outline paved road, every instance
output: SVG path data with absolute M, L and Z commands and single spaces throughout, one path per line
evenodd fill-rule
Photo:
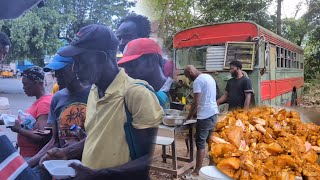
M 9 100 L 10 106 L 10 110 L 12 114 L 17 115 L 18 110 L 25 110 L 29 107 L 31 106 L 32 102 L 36 101 L 35 100 L 35 97 L 30 97 L 26 96 L 22 88 L 22 84 L 20 79 L 0 79 L 0 97 L 7 97 Z M 5 126 L 0 126 L 0 132 L 2 129 L 7 136 L 8 136 L 11 141 L 15 141 L 16 139 L 16 133 L 14 133 L 9 129 L 5 128 Z

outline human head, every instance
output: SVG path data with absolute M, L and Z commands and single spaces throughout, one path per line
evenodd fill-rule
M 130 41 L 126 46 L 124 54 L 123 53 L 123 58 L 118 61 L 118 65 L 125 68 L 126 71 L 129 76 L 136 79 L 140 79 L 148 81 L 149 80 L 156 75 L 159 77 L 164 75 L 161 68 L 162 54 L 160 46 L 153 40 L 148 38 L 141 38 Z
M 90 81 L 98 85 L 104 83 L 116 73 L 118 72 L 118 68 L 116 60 L 116 53 L 118 45 L 118 40 L 109 28 L 103 25 L 97 24 L 91 24 L 80 29 L 73 40 L 70 45 L 63 49 L 57 52 L 60 55 L 66 57 L 73 57 L 75 63 L 73 68 L 73 72 L 80 74 L 86 74 Z
M 2 63 L 5 59 L 5 58 L 8 53 L 11 46 L 10 40 L 6 34 L 2 32 L 0 32 L 0 63 Z
M 123 52 L 125 47 L 127 43 L 135 39 L 140 38 L 148 38 L 150 37 L 151 29 L 150 22 L 147 17 L 141 15 L 131 14 L 127 15 L 127 16 L 120 20 L 116 34 L 118 39 L 120 43 L 119 48 L 120 51 Z
M 63 57 L 57 54 L 53 57 L 53 58 L 51 62 L 46 66 L 45 66 L 44 70 L 45 72 L 49 72 L 53 70 L 55 72 L 55 76 L 57 79 L 57 83 L 59 86 L 59 88 L 63 88 L 67 87 L 73 82 L 78 80 L 76 74 L 72 71 L 72 67 L 74 62 L 73 58 L 69 57 Z
M 184 70 L 184 74 L 190 81 L 194 81 L 201 73 L 192 65 L 188 65 Z
M 31 97 L 33 96 L 37 96 L 40 92 L 44 90 L 44 76 L 45 76 L 44 72 L 42 68 L 38 66 L 33 66 L 23 71 L 22 76 L 22 82 L 24 91 L 26 94 L 26 95 Z
M 242 70 L 242 63 L 240 61 L 234 60 L 236 61 L 232 61 L 228 64 L 230 64 L 230 73 L 232 77 L 236 77 L 238 73 L 242 73 L 241 68 Z

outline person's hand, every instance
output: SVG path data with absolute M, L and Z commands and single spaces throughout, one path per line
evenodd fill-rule
M 16 120 L 15 123 L 15 125 L 13 126 L 8 127 L 14 132 L 19 133 L 20 129 L 22 128 L 18 120 Z
M 46 155 L 42 157 L 39 163 L 40 166 L 42 166 L 43 162 L 49 160 L 67 160 L 67 156 L 65 150 L 61 148 L 55 148 L 57 147 L 53 148 L 48 151 L 47 151 Z
M 72 179 L 77 180 L 81 180 L 96 179 L 97 173 L 97 171 L 95 170 L 93 170 L 82 165 L 77 163 L 72 163 L 68 166 L 71 167 L 76 170 L 76 176 Z

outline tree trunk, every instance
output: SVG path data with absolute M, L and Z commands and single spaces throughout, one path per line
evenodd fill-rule
M 281 35 L 281 4 L 282 0 L 277 0 L 277 34 L 280 35 Z

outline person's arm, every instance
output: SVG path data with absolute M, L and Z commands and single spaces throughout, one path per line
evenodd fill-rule
M 17 133 L 28 138 L 29 139 L 33 142 L 36 143 L 42 143 L 47 140 L 48 140 L 48 136 L 38 135 L 39 134 L 34 134 L 32 130 L 28 130 L 21 127 L 20 123 L 17 121 L 16 121 L 14 126 L 10 127 L 12 131 Z M 44 130 L 44 128 L 47 124 L 48 115 L 40 115 L 37 119 L 36 125 L 38 130 Z
M 228 93 L 226 90 L 223 95 L 223 96 L 220 97 L 217 101 L 217 105 L 218 105 L 222 104 L 226 102 L 228 97 Z
M 243 90 L 245 95 L 244 108 L 244 109 L 248 110 L 250 106 L 252 94 L 253 92 L 250 80 L 247 78 L 246 78 L 243 84 Z
M 52 137 L 50 141 L 34 156 L 31 159 L 27 160 L 27 162 L 29 165 L 29 166 L 33 167 L 39 164 L 41 158 L 45 156 L 47 152 L 48 151 L 53 148 L 58 146 L 58 142 L 59 140 L 57 136 L 57 128 L 56 123 L 53 123 L 52 126 Z
M 93 170 L 81 165 L 73 163 L 73 164 L 69 165 L 77 171 L 76 175 L 75 180 L 96 179 L 102 179 L 115 180 L 119 179 L 123 180 L 140 179 L 148 179 L 149 167 L 151 163 L 151 159 L 153 150 L 153 146 L 154 146 L 152 142 L 157 132 L 157 128 L 148 128 L 146 129 L 134 129 L 136 135 L 139 140 L 140 138 L 139 145 L 146 148 L 143 149 L 147 151 L 145 151 L 143 156 L 139 158 L 128 162 L 119 166 L 115 167 L 97 170 Z
M 84 149 L 85 139 L 82 139 L 82 140 L 69 146 L 62 148 L 58 148 L 56 147 L 49 150 L 47 152 L 41 159 L 39 163 L 41 166 L 43 162 L 49 160 L 62 160 L 73 159 L 77 159 L 81 160 L 83 149 Z
M 251 100 L 251 93 L 245 93 L 245 94 L 244 109 L 247 110 L 249 109 Z
M 200 101 L 201 93 L 194 93 L 193 95 L 193 99 L 192 103 L 191 108 L 188 115 L 186 119 L 187 120 L 191 119 L 197 112 Z
M 224 95 L 220 97 L 217 101 L 217 105 L 219 106 L 221 104 L 225 103 L 227 100 L 229 95 L 230 87 L 230 80 L 228 81 L 227 82 L 224 94 L 222 94 Z

